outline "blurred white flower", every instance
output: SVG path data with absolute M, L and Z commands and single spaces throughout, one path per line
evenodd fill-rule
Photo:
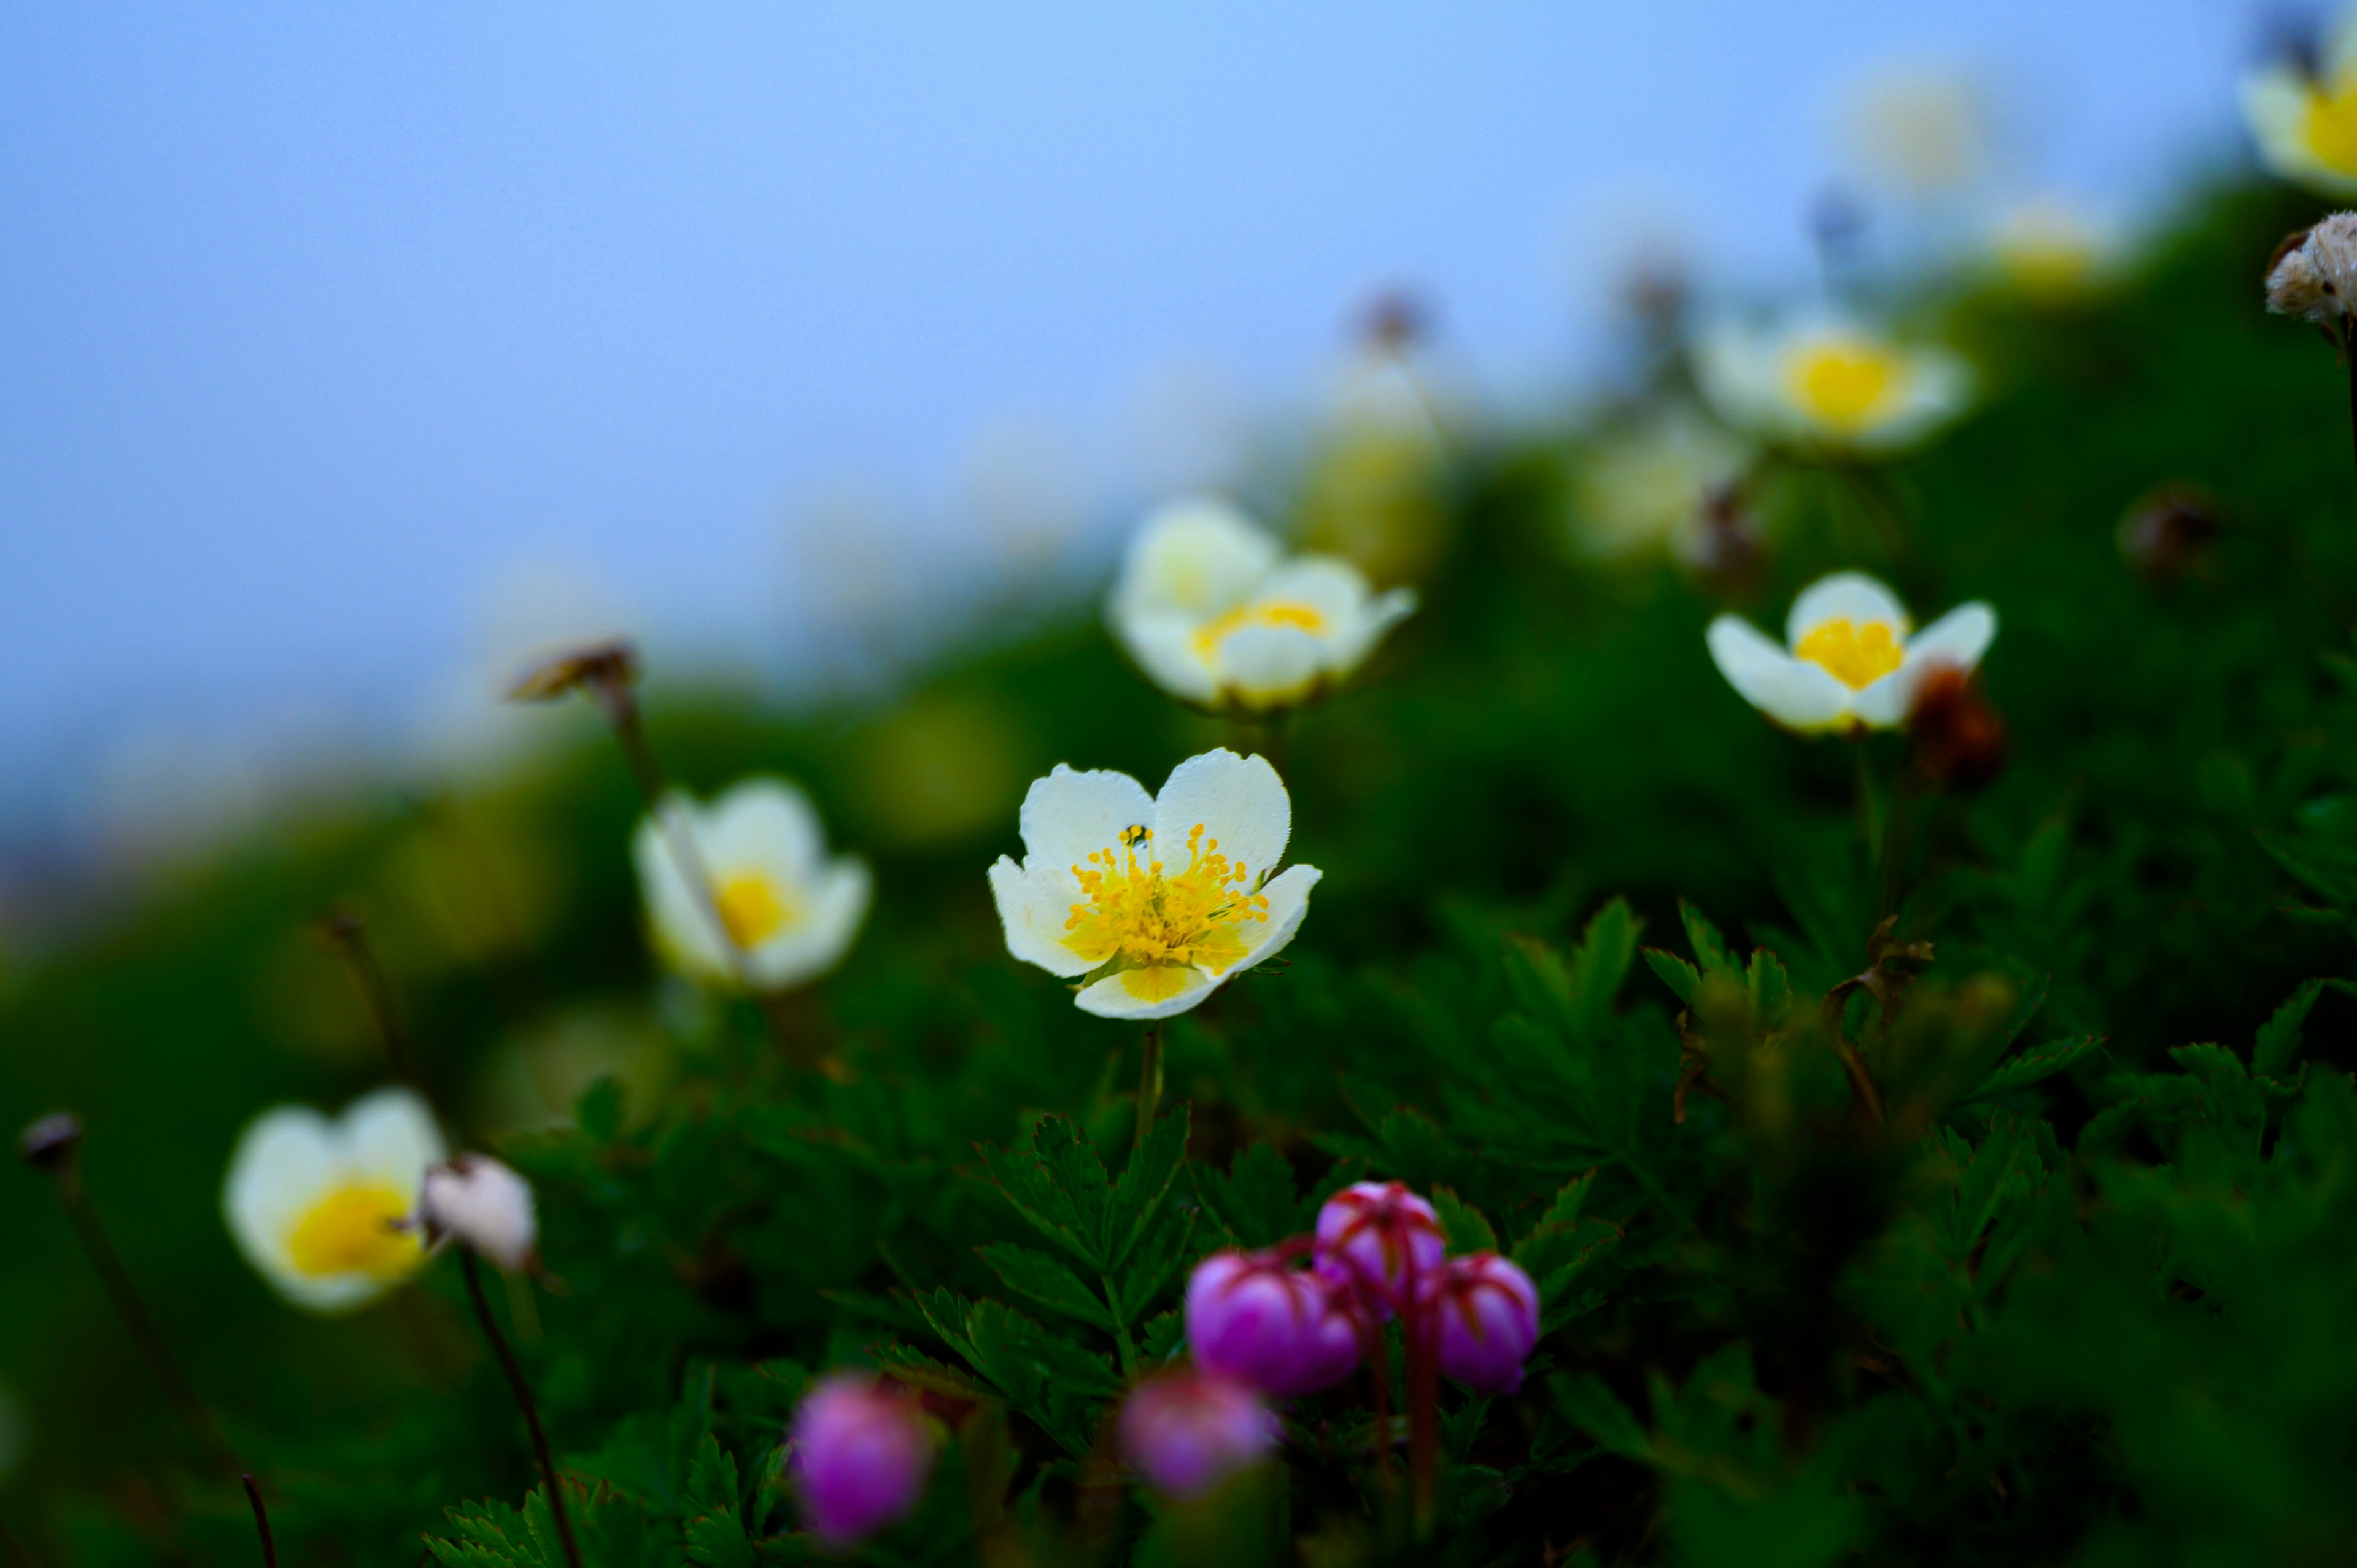
M 251 1264 L 289 1301 L 312 1311 L 331 1312 L 360 1305 L 408 1277 L 426 1257 L 421 1236 L 400 1228 L 414 1210 L 426 1169 L 446 1157 L 442 1136 L 425 1102 L 409 1089 L 387 1088 L 363 1096 L 334 1121 L 306 1106 L 281 1106 L 258 1116 L 242 1133 L 231 1162 L 222 1198 L 227 1228 Z
M 1704 532 L 1704 511 L 1713 495 L 1737 481 L 1752 459 L 1749 447 L 1689 403 L 1673 401 L 1652 409 L 1634 425 L 1606 433 L 1596 441 L 1572 479 L 1571 537 L 1575 549 L 1591 555 L 1619 559 L 1647 551 L 1665 551 L 1691 559 Z
M 642 820 L 634 837 L 633 853 L 656 944 L 670 962 L 690 977 L 722 984 L 749 983 L 763 991 L 787 988 L 824 973 L 842 958 L 859 929 L 871 901 L 872 880 L 866 862 L 853 856 L 829 856 L 819 815 L 801 790 L 779 779 L 759 778 L 742 781 L 705 807 L 677 793 L 663 804 L 676 829 L 692 839 L 712 885 L 708 891 L 694 888 L 674 855 L 665 828 L 651 817 Z
M 1026 853 L 1021 865 L 1003 855 L 988 875 L 1012 955 L 1080 984 L 1077 1004 L 1086 1012 L 1114 1018 L 1157 1019 L 1190 1010 L 1228 980 L 1276 954 L 1297 933 L 1320 871 L 1300 865 L 1271 876 L 1290 836 L 1290 797 L 1269 762 L 1222 749 L 1191 757 L 1174 769 L 1157 799 L 1125 773 L 1057 768 L 1033 783 L 1020 809 L 1019 828 Z
M 1992 240 L 1992 253 L 2004 276 L 2023 293 L 2037 300 L 2056 301 L 2081 295 L 2101 281 L 2120 250 L 2117 231 L 2081 206 L 2050 196 L 2019 203 L 1996 226 Z
M 1172 695 L 1201 706 L 1265 711 L 1294 705 L 1321 694 L 1357 668 L 1390 628 L 1415 609 L 1415 594 L 1404 588 L 1376 596 L 1357 566 L 1338 558 L 1313 554 L 1286 558 L 1278 542 L 1233 507 L 1212 499 L 1191 499 L 1168 505 L 1148 517 L 1132 542 L 1108 608 L 1113 630 L 1142 669 Z
M 1983 94 L 1974 82 L 1956 71 L 1925 67 L 1893 67 L 1872 77 L 1853 95 L 1845 122 L 1845 140 L 1864 171 L 1878 181 L 1919 199 L 1959 190 L 1978 177 L 1989 164 L 1992 137 Z
M 1915 634 L 1905 608 L 1885 585 L 1861 573 L 1830 575 L 1802 592 L 1789 611 L 1785 647 L 1780 647 L 1738 616 L 1722 614 L 1708 628 L 1706 641 L 1715 663 L 1738 693 L 1777 723 L 1802 733 L 1895 727 L 1908 720 L 1921 679 L 1936 667 L 1969 672 L 1976 666 L 1996 632 L 1996 614 L 1986 603 L 1966 603 Z
M 2357 195 L 2357 10 L 2351 10 L 2335 23 L 2325 41 L 2316 75 L 2297 59 L 2282 59 L 2246 74 L 2242 88 L 2243 107 L 2263 166 L 2276 175 L 2330 197 Z
M 1937 345 L 1903 343 L 1880 331 L 1838 317 L 1815 315 L 1766 324 L 1725 321 L 1703 335 L 1695 347 L 1695 370 L 1703 393 L 1717 413 L 1737 428 L 1760 436 L 1828 448 L 1885 453 L 1912 445 L 1960 414 L 1970 402 L 1975 380 L 1970 367 L 1961 357 Z
M 538 1236 L 534 1196 L 527 1180 L 503 1163 L 479 1154 L 461 1153 L 425 1172 L 415 1217 L 431 1243 L 448 1238 L 464 1243 L 511 1273 L 521 1272 L 531 1261 Z

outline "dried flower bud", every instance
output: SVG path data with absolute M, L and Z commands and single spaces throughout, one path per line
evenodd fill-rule
M 29 1165 L 54 1174 L 71 1168 L 84 1136 L 84 1128 L 79 1118 L 69 1112 L 59 1112 L 42 1117 L 27 1126 L 19 1136 L 20 1154 Z
M 542 702 L 556 700 L 585 685 L 608 686 L 634 684 L 638 675 L 638 659 L 633 646 L 622 639 L 569 648 L 525 670 L 510 686 L 506 694 L 511 701 Z
M 2001 772 L 2009 754 L 2009 742 L 2002 716 L 1986 699 L 1975 677 L 1952 666 L 1938 666 L 1927 671 L 1919 684 L 1909 723 L 1910 758 L 1913 768 L 1932 789 L 1960 794 L 1985 786 Z
M 1368 306 L 1362 322 L 1367 344 L 1383 353 L 1397 355 L 1412 350 L 1427 334 L 1429 312 L 1424 301 L 1405 289 L 1391 289 L 1380 294 Z
M 1358 1182 L 1333 1196 L 1321 1208 L 1315 1231 L 1319 1262 L 1329 1274 L 1355 1287 L 1370 1305 L 1386 1316 L 1411 1299 L 1422 1276 L 1438 1269 L 1446 1254 L 1445 1239 L 1433 1207 L 1401 1183 Z
M 1325 1389 L 1347 1377 L 1361 1359 L 1359 1331 L 1336 1283 L 1275 1251 L 1250 1253 L 1223 1250 L 1199 1264 L 1189 1280 L 1185 1306 L 1188 1340 L 1195 1363 L 1208 1372 L 1243 1382 L 1272 1397 L 1289 1398 Z
M 790 1476 L 810 1529 L 829 1550 L 845 1548 L 908 1516 L 921 1498 L 935 1456 L 936 1434 L 916 1401 L 904 1391 L 862 1372 L 841 1372 L 819 1380 L 797 1409 L 788 1435 Z
M 1484 1394 L 1511 1394 L 1521 1388 L 1524 1365 L 1540 1334 L 1540 1302 L 1537 1289 L 1524 1270 L 1494 1252 L 1477 1252 L 1450 1261 L 1425 1287 L 1419 1299 L 1434 1338 L 1440 1371 Z
M 454 1238 L 511 1273 L 524 1269 L 532 1260 L 537 1234 L 533 1193 L 525 1179 L 506 1165 L 484 1155 L 462 1153 L 426 1171 L 419 1193 L 418 1216 L 431 1239 Z
M 1124 1455 L 1155 1489 L 1180 1498 L 1197 1497 L 1260 1461 L 1274 1450 L 1281 1432 L 1280 1423 L 1254 1390 L 1238 1381 L 1179 1369 L 1149 1380 L 1131 1393 L 1120 1415 L 1119 1432 Z
M 2301 317 L 2319 324 L 2350 312 L 2352 300 L 2357 300 L 2357 213 L 2334 213 L 2309 230 L 2287 237 L 2271 258 L 2266 280 L 2267 307 L 2274 313 Z
M 2222 530 L 2212 503 L 2196 491 L 2173 486 L 2144 499 L 2122 521 L 2117 540 L 2123 555 L 2151 587 L 2169 587 L 2201 562 L 2209 545 Z

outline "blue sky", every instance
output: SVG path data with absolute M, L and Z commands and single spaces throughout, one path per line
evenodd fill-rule
M 857 554 L 888 575 L 904 558 L 930 594 L 967 592 L 977 471 L 1058 495 L 1098 535 L 1177 469 L 1153 427 L 1178 406 L 1301 406 L 1337 363 L 1343 325 L 1376 286 L 1405 280 L 1437 303 L 1448 350 L 1472 385 L 1519 391 L 1575 384 L 1610 214 L 1641 208 L 1677 220 L 1712 275 L 1754 286 L 1804 272 L 1800 209 L 1842 170 L 1837 106 L 1878 66 L 1956 66 L 1991 84 L 2012 135 L 2006 177 L 2136 206 L 2195 168 L 2237 157 L 2231 86 L 2257 34 L 2252 8 L 2221 0 L 1857 4 L 990 5 L 101 5 L 17 2 L 0 25 L 0 804 L 55 811 L 140 736 L 199 733 L 224 746 L 290 728 L 395 736 L 438 687 L 478 670 L 499 606 L 541 582 L 680 652 L 782 658 L 833 632 L 826 530 L 877 517 Z

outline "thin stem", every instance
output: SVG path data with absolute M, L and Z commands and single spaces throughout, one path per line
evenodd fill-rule
M 263 1498 L 255 1477 L 252 1473 L 245 1473 L 241 1477 L 253 1513 L 262 1548 L 264 1568 L 276 1568 L 277 1559 L 272 1530 Z
M 461 1269 L 477 1316 L 506 1376 L 524 1418 L 544 1484 L 554 1522 L 571 1568 L 582 1568 L 582 1557 L 573 1532 L 562 1487 L 528 1381 L 509 1344 L 497 1325 L 482 1288 L 477 1258 L 470 1246 L 458 1248 Z
M 1161 1026 L 1158 1021 L 1146 1024 L 1142 1047 L 1140 1087 L 1138 1090 L 1135 1145 L 1142 1149 L 1151 1131 L 1162 1088 Z
M 2343 317 L 2342 357 L 2347 373 L 2351 404 L 2352 456 L 2357 456 L 2357 319 Z
M 1406 1353 L 1406 1375 L 1408 1382 L 1409 1461 L 1415 1530 L 1418 1541 L 1429 1540 L 1434 1525 L 1437 1461 L 1437 1356 L 1426 1312 L 1412 1298 L 1402 1320 Z M 1413 1266 L 1411 1262 L 1411 1288 L 1413 1292 Z
M 164 1394 L 214 1464 L 223 1474 L 235 1475 L 243 1469 L 242 1462 L 182 1369 L 101 1222 L 73 1165 L 57 1173 L 57 1188 L 60 1204 L 113 1306 L 145 1355 Z
M 1110 1274 L 1101 1274 L 1112 1319 L 1124 1377 L 1132 1376 L 1135 1372 L 1136 1355 L 1127 1326 L 1126 1316 L 1122 1309 L 1120 1294 Z
M 343 909 L 323 918 L 320 928 L 342 958 L 367 1006 L 395 1080 L 413 1087 L 419 1084 L 392 988 L 367 940 L 363 919 L 357 914 Z

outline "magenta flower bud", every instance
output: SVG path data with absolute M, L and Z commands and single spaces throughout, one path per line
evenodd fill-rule
M 1195 1268 L 1185 1297 L 1187 1335 L 1194 1363 L 1206 1372 L 1240 1381 L 1275 1398 L 1290 1398 L 1327 1388 L 1347 1377 L 1361 1359 L 1359 1334 L 1340 1291 L 1331 1279 L 1296 1265 L 1279 1251 L 1247 1253 L 1229 1250 L 1215 1253 Z
M 1126 1401 L 1118 1423 L 1122 1448 L 1129 1463 L 1157 1490 L 1178 1498 L 1195 1498 L 1264 1459 L 1275 1446 L 1282 1430 L 1278 1420 L 1252 1388 L 1234 1380 L 1183 1369 L 1165 1373 L 1138 1385 Z
M 1478 1252 L 1452 1260 L 1426 1283 L 1421 1296 L 1423 1312 L 1435 1337 L 1439 1370 L 1484 1394 L 1512 1394 L 1521 1388 L 1524 1363 L 1537 1340 L 1540 1326 L 1540 1294 L 1526 1272 L 1495 1252 Z
M 934 1434 L 913 1396 L 890 1390 L 865 1372 L 840 1372 L 819 1380 L 796 1411 L 789 1434 L 791 1475 L 810 1529 L 829 1550 L 846 1547 L 908 1515 L 921 1498 L 934 1457 Z
M 1387 1316 L 1420 1290 L 1422 1280 L 1440 1268 L 1447 1251 L 1444 1237 L 1433 1207 L 1401 1183 L 1360 1182 L 1336 1194 L 1320 1208 L 1315 1236 L 1320 1260 L 1329 1273 L 1351 1282 L 1374 1305 Z

